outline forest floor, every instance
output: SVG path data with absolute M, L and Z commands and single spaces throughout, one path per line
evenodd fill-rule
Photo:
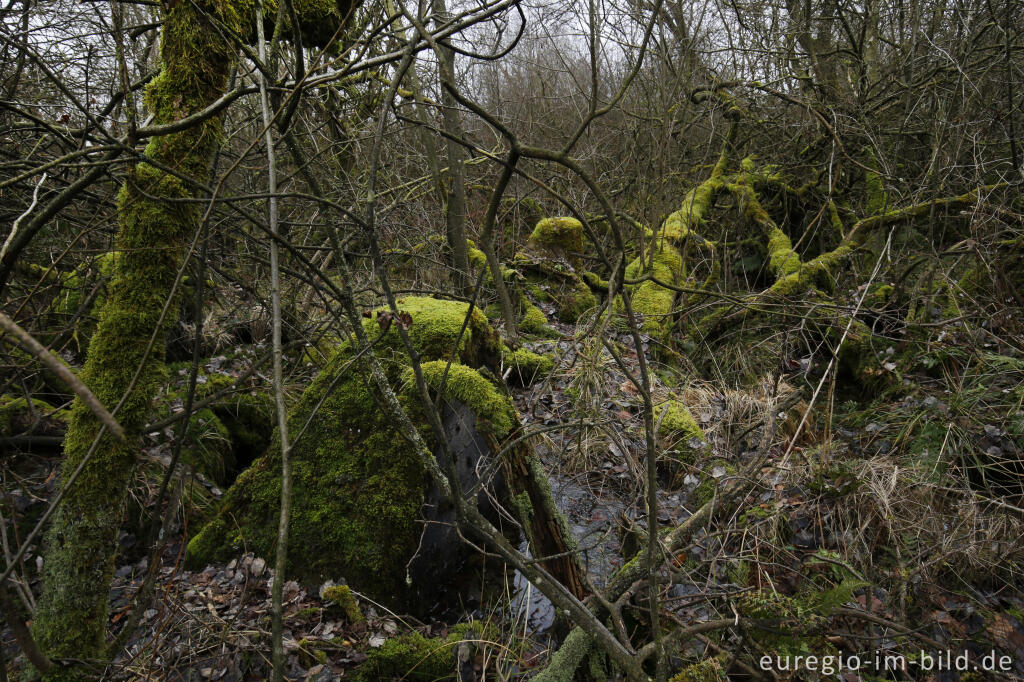
M 772 441 L 759 484 L 741 507 L 752 536 L 764 546 L 724 542 L 714 534 L 702 536 L 671 562 L 677 570 L 665 575 L 664 613 L 668 623 L 684 626 L 729 614 L 733 599 L 749 591 L 763 576 L 750 574 L 752 562 L 763 561 L 778 565 L 764 576 L 780 594 L 795 595 L 810 581 L 836 584 L 860 575 L 845 557 L 857 555 L 856 540 L 833 532 L 838 500 L 853 479 L 895 483 L 898 472 L 885 456 L 892 447 L 885 424 L 871 421 L 860 428 L 838 428 L 829 434 L 831 458 L 856 453 L 865 463 L 855 472 L 845 467 L 804 467 L 808 457 L 821 457 L 814 429 L 790 448 L 794 416 L 778 413 L 780 436 Z M 634 385 L 601 347 L 573 337 L 573 327 L 552 324 L 562 337 L 527 343 L 533 351 L 554 354 L 559 360 L 550 378 L 513 393 L 525 427 L 566 425 L 544 433 L 537 448 L 549 470 L 554 494 L 578 538 L 589 573 L 597 586 L 621 563 L 624 552 L 647 527 L 641 480 L 644 445 L 641 403 Z M 107 679 L 197 680 L 265 680 L 269 669 L 271 557 L 245 556 L 195 572 L 183 569 L 185 529 L 178 528 L 161 555 L 154 601 L 105 675 Z M 465 606 L 445 609 L 444 616 L 428 624 L 357 597 L 367 622 L 352 624 L 342 608 L 322 596 L 324 587 L 285 582 L 285 644 L 290 679 L 327 681 L 356 676 L 360 664 L 389 640 L 415 630 L 428 637 L 446 636 L 457 620 L 471 618 L 495 623 L 503 637 L 477 656 L 477 666 L 495 680 L 525 677 L 543 666 L 558 628 L 549 602 L 514 575 L 482 587 L 479 571 L 466 580 Z M 992 649 L 1013 659 L 1005 678 L 1024 675 L 1024 601 L 1019 594 L 979 580 L 956 584 L 920 583 L 918 595 L 888 593 L 884 587 L 860 582 L 830 620 L 825 640 L 840 651 L 898 653 L 914 640 L 923 651 L 948 646 L 954 657 L 963 650 L 979 656 Z M 783 383 L 744 395 L 707 386 L 687 387 L 685 400 L 707 436 L 713 465 L 681 477 L 663 471 L 667 484 L 659 493 L 659 526 L 673 527 L 693 512 L 695 492 L 705 480 L 726 478 L 757 454 L 762 429 L 736 434 L 728 428 L 742 412 L 752 422 L 792 387 Z M 55 489 L 58 459 L 51 453 L 26 458 L 4 485 L 7 507 L 28 518 L 38 515 Z M 122 534 L 123 557 L 111 590 L 110 630 L 115 635 L 128 618 L 135 593 L 149 569 L 134 535 Z M 674 659 L 674 667 L 731 649 L 739 636 L 699 637 Z M 637 360 L 625 335 L 621 336 L 622 360 L 634 371 Z M 672 391 L 654 372 L 652 393 L 661 401 Z M 8 661 L 18 655 L 9 631 L 2 640 Z M 223 493 L 209 481 L 199 480 L 205 494 L 216 498 Z M 165 446 L 152 446 L 147 456 L 167 459 Z M 953 671 L 924 677 L 939 680 L 960 678 Z M 843 678 L 848 682 L 871 677 L 850 671 Z M 32 556 L 24 575 L 39 575 Z M 4 537 L 6 551 L 17 538 Z

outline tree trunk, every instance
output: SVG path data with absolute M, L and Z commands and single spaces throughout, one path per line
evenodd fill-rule
M 75 485 L 57 509 L 46 538 L 42 593 L 32 629 L 43 651 L 52 658 L 74 658 L 80 662 L 57 668 L 45 678 L 68 680 L 94 677 L 89 661 L 103 661 L 106 655 L 105 636 L 108 608 L 108 588 L 113 577 L 116 542 L 140 445 L 139 436 L 162 375 L 166 330 L 176 318 L 175 291 L 190 236 L 198 229 L 201 219 L 199 204 L 168 201 L 195 198 L 194 190 L 178 177 L 145 163 L 132 169 L 118 198 L 117 260 L 109 298 L 102 310 L 81 377 L 104 405 L 112 406 L 128 437 L 119 442 L 101 429 L 102 423 L 78 398 L 65 438 L 64 472 L 72 471 L 86 458 L 91 458 Z M 205 14 L 236 28 L 238 16 L 219 0 L 200 0 L 196 3 L 179 3 L 166 13 L 162 48 L 162 71 L 146 93 L 156 124 L 172 123 L 208 106 L 224 92 L 235 58 L 235 51 Z M 155 138 L 147 146 L 147 156 L 183 175 L 205 183 L 220 134 L 220 118 L 214 117 L 186 131 Z
M 471 288 L 466 227 L 466 203 L 464 162 L 464 150 L 453 138 L 460 139 L 463 134 L 455 99 L 450 92 L 442 87 L 442 114 L 444 131 L 450 136 L 446 143 L 449 171 L 446 212 L 446 236 L 451 252 L 453 275 L 457 291 L 465 295 Z M 437 54 L 441 81 L 454 82 L 454 51 L 443 44 Z M 435 21 L 440 25 L 450 19 L 444 0 L 434 0 Z

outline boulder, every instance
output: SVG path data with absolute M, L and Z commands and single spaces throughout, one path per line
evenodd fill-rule
M 437 585 L 459 568 L 468 554 L 453 528 L 454 514 L 428 479 L 414 448 L 400 435 L 348 341 L 343 341 L 289 415 L 293 489 L 287 577 L 312 584 L 343 579 L 355 590 L 392 607 L 415 610 L 436 594 Z M 511 402 L 486 375 L 499 369 L 501 343 L 481 312 L 475 309 L 460 339 L 468 304 L 424 298 L 400 299 L 412 342 L 421 356 L 424 377 L 435 392 L 443 385 L 442 420 L 464 491 L 477 484 L 479 462 L 495 456 L 499 445 L 520 422 Z M 194 567 L 226 560 L 246 550 L 272 557 L 277 537 L 280 489 L 280 449 L 272 444 L 267 454 L 242 473 L 227 493 L 221 511 L 188 545 L 188 563 Z M 421 408 L 408 360 L 396 328 L 399 322 L 379 310 L 363 323 L 395 392 L 427 442 L 435 443 Z

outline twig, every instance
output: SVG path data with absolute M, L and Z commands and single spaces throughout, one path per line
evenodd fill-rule
M 0 313 L 0 327 L 13 338 L 24 348 L 55 374 L 75 392 L 96 416 L 118 440 L 124 440 L 125 436 L 124 429 L 91 391 L 66 365 L 61 362 L 42 345 L 12 320 L 5 313 Z

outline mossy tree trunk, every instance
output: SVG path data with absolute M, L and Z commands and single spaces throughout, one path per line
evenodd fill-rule
M 194 188 L 175 175 L 144 162 L 131 170 L 118 198 L 117 260 L 107 302 L 102 309 L 81 378 L 105 405 L 114 409 L 128 436 L 121 443 L 102 431 L 99 419 L 78 399 L 65 438 L 64 472 L 71 472 L 90 457 L 80 477 L 56 511 L 47 535 L 42 592 L 32 628 L 40 646 L 50 658 L 80 661 L 54 670 L 46 679 L 75 680 L 93 678 L 95 670 L 88 661 L 102 662 L 106 657 L 105 632 L 108 609 L 108 589 L 113 575 L 117 536 L 140 445 L 139 436 L 162 374 L 166 331 L 175 317 L 175 287 L 189 240 L 201 223 L 199 204 L 172 201 L 195 198 Z M 162 50 L 162 70 L 147 92 L 147 102 L 157 124 L 171 123 L 205 108 L 223 93 L 234 63 L 235 51 L 214 22 L 237 29 L 238 17 L 225 0 L 201 0 L 176 4 L 165 16 Z M 215 116 L 185 131 L 152 139 L 146 151 L 148 157 L 182 175 L 205 183 L 221 131 L 220 119 Z

